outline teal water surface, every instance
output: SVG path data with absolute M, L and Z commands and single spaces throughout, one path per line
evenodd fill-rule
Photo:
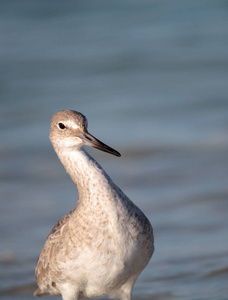
M 1 126 L 0 167 L 0 299 L 31 299 L 35 284 L 34 270 L 37 258 L 48 234 L 56 222 L 76 205 L 77 190 L 59 162 L 48 139 L 50 117 L 57 111 L 63 109 L 76 109 L 87 116 L 91 133 L 120 152 L 123 157 L 117 158 L 93 149 L 89 150 L 113 179 L 124 191 L 148 216 L 154 228 L 155 238 L 155 252 L 151 261 L 136 283 L 133 294 L 134 300 L 153 299 L 228 300 L 228 133 L 228 10 L 227 1 L 73 1 L 0 1 L 0 122 Z

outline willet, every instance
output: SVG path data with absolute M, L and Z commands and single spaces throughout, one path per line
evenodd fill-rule
M 130 300 L 133 286 L 137 278 L 148 263 L 153 253 L 154 248 L 153 241 L 153 231 L 150 223 L 142 212 L 122 191 L 111 179 L 102 168 L 81 146 L 86 145 L 91 146 L 119 157 L 120 153 L 106 145 L 87 132 L 87 120 L 85 116 L 78 112 L 70 110 L 65 110 L 56 113 L 52 118 L 50 129 L 50 140 L 60 160 L 76 185 L 78 190 L 79 197 L 76 207 L 59 221 L 52 230 L 49 235 L 38 259 L 36 269 L 36 276 L 38 287 L 34 294 L 35 296 L 50 295 L 62 295 L 63 300 L 77 300 L 83 298 L 92 298 L 107 295 L 120 300 Z

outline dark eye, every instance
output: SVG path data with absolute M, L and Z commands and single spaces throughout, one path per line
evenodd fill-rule
M 58 123 L 58 127 L 63 130 L 64 129 L 67 127 L 62 123 L 60 123 L 62 122 Z

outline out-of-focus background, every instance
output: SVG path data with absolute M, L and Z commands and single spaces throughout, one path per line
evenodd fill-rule
M 5 300 L 33 299 L 32 292 L 35 285 L 34 270 L 37 258 L 48 234 L 55 223 L 75 206 L 77 198 L 76 188 L 60 164 L 48 139 L 50 118 L 56 112 L 63 109 L 76 109 L 88 117 L 90 132 L 106 143 L 120 151 L 123 157 L 117 158 L 95 150 L 90 151 L 113 179 L 147 215 L 154 227 L 155 239 L 155 252 L 153 258 L 136 283 L 132 299 L 155 299 L 159 300 L 180 299 L 228 299 L 228 77 L 228 1 L 168 1 L 127 0 L 123 1 L 62 1 L 0 0 L 0 121 L 1 126 L 0 163 L 0 297 Z

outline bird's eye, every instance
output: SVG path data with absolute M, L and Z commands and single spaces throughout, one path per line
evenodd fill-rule
M 58 124 L 59 129 L 63 129 L 62 130 L 66 128 L 66 126 L 62 123 L 61 122 L 59 123 Z

